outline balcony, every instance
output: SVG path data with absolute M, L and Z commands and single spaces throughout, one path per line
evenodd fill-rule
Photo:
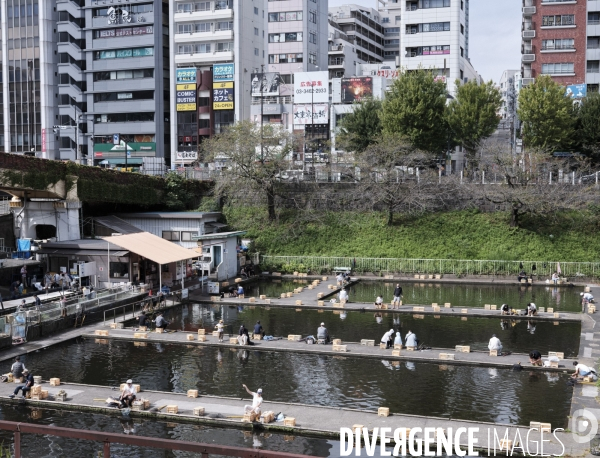
M 200 32 L 182 33 L 178 33 L 174 35 L 174 39 L 175 43 L 198 42 L 210 41 L 219 40 L 233 40 L 233 30 L 214 30 L 209 32 Z
M 329 54 L 343 54 L 344 50 L 344 49 L 343 45 L 339 44 L 340 45 L 330 45 L 329 48 Z
M 203 11 L 175 12 L 174 15 L 174 19 L 175 23 L 184 21 L 201 20 L 209 20 L 233 19 L 233 9 L 229 8 L 230 9 L 219 9 Z
M 548 52 L 546 53 L 555 52 L 575 52 L 575 45 L 573 44 L 562 44 L 546 45 L 542 44 L 541 52 Z
M 522 36 L 524 40 L 530 40 L 536 37 L 536 31 L 534 30 L 525 30 L 522 32 Z
M 330 58 L 329 61 L 328 66 L 331 67 L 344 67 L 344 63 L 345 59 L 343 58 Z
M 536 12 L 536 8 L 537 7 L 533 6 L 522 7 L 522 12 L 523 16 L 528 17 L 534 15 Z

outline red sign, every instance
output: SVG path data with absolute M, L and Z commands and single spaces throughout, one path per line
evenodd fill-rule
M 46 130 L 44 127 L 41 132 L 41 150 L 42 152 L 46 152 Z
M 101 152 L 95 152 L 94 155 L 94 157 L 103 157 L 103 153 Z

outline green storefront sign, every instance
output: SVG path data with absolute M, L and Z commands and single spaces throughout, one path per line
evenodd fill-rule
M 125 157 L 125 142 L 121 141 L 121 145 L 114 145 L 110 143 L 94 144 L 94 158 L 98 159 L 110 157 Z M 155 156 L 156 150 L 156 142 L 133 142 L 131 143 L 127 143 L 127 150 L 130 156 L 134 156 L 141 157 L 148 156 L 152 157 Z

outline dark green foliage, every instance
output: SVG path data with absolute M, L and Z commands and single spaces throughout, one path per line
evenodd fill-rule
M 382 101 L 378 99 L 368 99 L 355 104 L 353 112 L 346 115 L 342 120 L 340 127 L 340 133 L 337 139 L 338 143 L 337 147 L 349 151 L 361 153 L 369 146 L 375 142 L 381 134 L 382 130 L 382 125 L 380 117 L 382 106 Z

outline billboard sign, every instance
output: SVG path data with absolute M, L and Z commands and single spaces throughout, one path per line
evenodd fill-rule
M 222 82 L 220 83 L 213 83 L 213 110 L 234 110 L 234 82 Z
M 197 108 L 197 68 L 178 68 L 176 71 L 176 111 L 180 112 L 189 111 L 195 111 Z
M 329 103 L 329 76 L 327 71 L 319 71 L 317 72 L 300 72 L 294 74 L 294 104 Z
M 234 81 L 234 63 L 229 63 L 227 64 L 217 64 L 213 65 L 213 82 Z
M 373 97 L 373 77 L 354 77 L 352 78 L 342 78 L 341 84 L 342 98 L 341 96 L 342 103 L 351 103 L 365 99 L 363 98 Z
M 281 83 L 280 74 L 278 73 L 251 73 L 251 82 L 252 96 L 256 97 L 265 96 L 279 96 L 279 92 Z
M 587 85 L 585 84 L 578 84 L 576 85 L 571 85 L 567 86 L 566 90 L 566 94 L 572 98 L 582 98 L 586 97 L 587 93 Z
M 296 125 L 319 124 L 327 124 L 329 121 L 329 104 L 301 104 L 293 106 L 293 124 Z
M 196 73 L 197 69 L 195 68 L 180 68 L 176 69 L 176 84 L 196 83 Z

